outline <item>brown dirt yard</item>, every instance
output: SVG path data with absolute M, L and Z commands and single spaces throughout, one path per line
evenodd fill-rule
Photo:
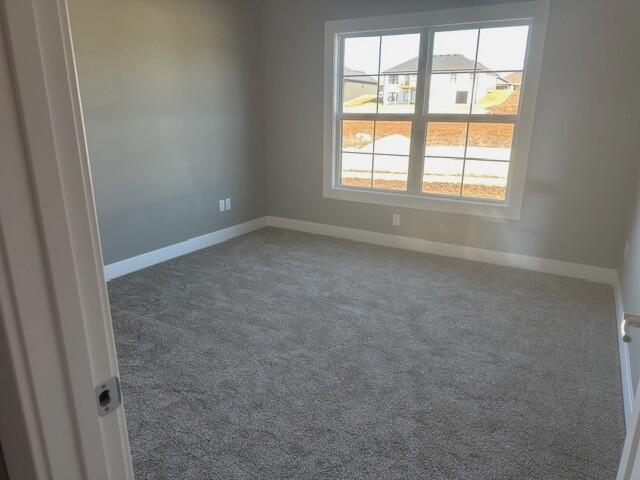
M 505 187 L 497 186 L 469 184 L 464 187 L 462 194 L 463 197 L 467 197 L 499 200 L 504 200 L 506 192 Z M 448 182 L 430 182 L 423 184 L 423 192 L 427 193 L 456 196 L 460 196 L 460 184 Z M 406 191 L 407 186 L 406 182 L 395 180 L 373 180 L 373 188 L 387 190 Z M 342 184 L 346 186 L 350 186 L 370 188 L 372 183 L 367 179 L 347 177 L 342 179 Z
M 511 148 L 513 132 L 513 125 L 504 123 L 471 123 L 469 131 L 469 143 L 474 146 L 497 147 Z M 428 146 L 459 145 L 464 145 L 467 127 L 467 122 L 432 122 L 428 125 L 426 142 Z M 372 141 L 374 134 L 374 121 L 362 120 L 343 121 L 343 148 L 360 148 Z M 409 138 L 411 131 L 411 121 L 377 121 L 375 128 L 375 134 L 377 140 L 390 135 L 398 134 Z

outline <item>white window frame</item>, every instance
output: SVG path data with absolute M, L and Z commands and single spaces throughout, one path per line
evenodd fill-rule
M 330 21 L 325 23 L 324 131 L 323 196 L 327 198 L 384 205 L 432 210 L 519 220 L 523 200 L 526 172 L 531 142 L 549 8 L 549 0 L 535 0 L 526 2 L 432 11 L 408 14 Z M 426 129 L 426 98 L 417 98 L 415 114 L 377 114 L 382 118 L 390 120 L 413 120 L 408 192 L 402 192 L 366 189 L 341 185 L 339 181 L 340 118 L 341 112 L 340 94 L 341 42 L 345 37 L 372 34 L 407 33 L 422 32 L 422 48 L 429 52 L 433 30 L 474 28 L 525 23 L 530 25 L 528 46 L 524 68 L 525 81 L 521 90 L 520 107 L 516 119 L 516 130 L 513 141 L 506 196 L 504 201 L 439 196 L 422 193 L 419 188 L 410 184 L 423 176 L 416 169 L 421 169 L 424 156 L 424 146 L 416 143 L 424 143 L 424 134 L 414 134 Z M 423 82 L 422 92 L 427 91 L 428 84 L 423 63 L 427 56 L 421 52 L 418 82 Z

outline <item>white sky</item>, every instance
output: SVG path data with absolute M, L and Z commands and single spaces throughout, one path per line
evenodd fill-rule
M 527 26 L 487 28 L 480 30 L 480 39 L 478 57 L 478 61 L 493 70 L 519 70 L 523 69 L 528 30 Z M 370 75 L 378 73 L 378 61 L 380 37 L 358 37 L 345 39 L 345 66 L 354 70 L 358 70 Z M 382 71 L 418 56 L 419 46 L 419 34 L 382 36 L 381 71 Z M 461 54 L 473 60 L 475 59 L 478 29 L 441 32 L 436 32 L 434 40 L 434 55 L 455 54 Z

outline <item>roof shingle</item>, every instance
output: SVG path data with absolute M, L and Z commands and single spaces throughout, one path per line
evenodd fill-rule
M 449 54 L 445 55 L 434 55 L 432 62 L 432 72 L 442 71 L 446 72 L 467 71 L 474 70 L 474 61 L 460 54 Z M 414 72 L 418 71 L 418 58 L 416 57 L 399 64 L 384 71 L 385 74 L 393 73 Z M 490 70 L 485 66 L 478 62 L 478 71 L 484 71 Z

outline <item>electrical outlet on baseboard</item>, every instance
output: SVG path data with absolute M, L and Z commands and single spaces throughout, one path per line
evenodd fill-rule
M 400 214 L 393 214 L 392 223 L 393 226 L 399 226 L 400 224 Z
M 224 212 L 226 208 L 225 207 L 225 200 L 219 200 L 219 210 L 220 212 Z
M 226 198 L 225 201 L 226 210 L 231 210 L 231 200 L 230 198 Z

